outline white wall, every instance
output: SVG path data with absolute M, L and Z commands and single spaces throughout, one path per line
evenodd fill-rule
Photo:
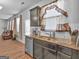
M 0 20 L 0 36 L 4 30 L 5 27 L 6 29 L 6 21 L 4 20 Z
M 75 30 L 77 28 L 79 31 L 79 23 L 78 25 L 79 21 L 79 0 L 64 0 L 65 2 L 65 9 L 68 13 L 68 19 L 67 19 L 69 22 L 72 28 L 72 30 Z

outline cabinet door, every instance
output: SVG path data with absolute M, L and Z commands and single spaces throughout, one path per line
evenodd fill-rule
M 71 56 L 65 54 L 60 52 L 58 52 L 57 55 L 57 59 L 71 59 Z
M 79 52 L 74 50 L 72 52 L 72 59 L 79 59 Z
M 26 35 L 25 42 L 25 48 L 26 52 L 30 54 L 32 57 L 33 55 L 33 42 L 32 38 L 31 38 L 27 36 Z
M 34 55 L 34 58 L 39 59 L 43 59 L 43 50 L 38 43 L 34 42 L 34 53 L 33 51 Z
M 56 56 L 55 51 L 53 54 L 51 50 L 51 53 L 49 50 L 45 50 L 44 48 L 44 59 L 56 59 Z
M 40 11 L 40 6 L 39 8 L 38 6 L 30 10 L 30 16 L 31 24 L 30 22 L 31 26 L 39 26 L 40 24 L 40 13 L 39 15 Z
M 72 49 L 66 47 L 58 46 L 58 51 L 71 56 L 72 54 Z

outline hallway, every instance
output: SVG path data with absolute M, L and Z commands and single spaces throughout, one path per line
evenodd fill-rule
M 24 45 L 21 43 L 17 41 L 13 40 L 4 40 L 0 39 L 0 56 L 9 56 L 9 59 L 33 59 L 31 58 L 26 54 L 25 53 L 24 49 Z

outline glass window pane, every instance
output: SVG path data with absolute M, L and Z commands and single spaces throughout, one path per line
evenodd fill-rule
M 17 18 L 16 21 L 16 27 L 18 33 L 19 31 L 19 30 L 20 18 Z
M 30 33 L 30 20 L 28 19 L 29 20 L 25 20 L 25 35 L 29 35 Z

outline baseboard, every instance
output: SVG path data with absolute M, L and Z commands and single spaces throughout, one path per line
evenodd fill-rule
M 20 43 L 25 44 L 25 41 L 23 40 L 17 39 L 17 41 L 22 42 Z

